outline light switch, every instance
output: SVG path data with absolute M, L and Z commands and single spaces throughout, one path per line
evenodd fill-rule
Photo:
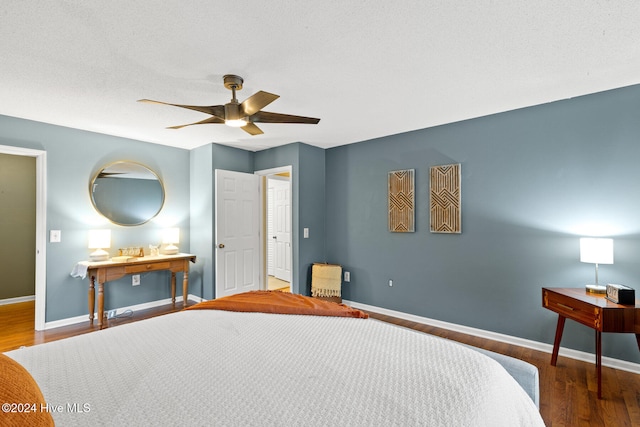
M 61 230 L 50 230 L 50 242 L 54 243 L 61 242 Z
M 304 238 L 309 238 L 309 228 L 304 228 L 303 230 Z

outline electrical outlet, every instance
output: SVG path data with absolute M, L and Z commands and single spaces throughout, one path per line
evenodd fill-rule
M 137 274 L 132 276 L 132 286 L 136 286 L 140 285 L 141 282 L 140 275 Z
M 349 271 L 345 271 L 344 274 L 344 281 L 346 282 L 350 282 L 350 273 Z
M 393 285 L 393 280 L 389 280 L 389 282 L 388 282 L 390 287 L 394 286 Z
M 107 318 L 110 319 L 111 319 L 115 318 L 117 314 L 117 310 L 115 309 L 111 310 L 109 310 L 107 314 Z

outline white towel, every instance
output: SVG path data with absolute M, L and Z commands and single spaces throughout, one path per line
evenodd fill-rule
M 83 279 L 86 278 L 87 273 L 88 269 L 88 265 L 84 262 L 78 262 L 74 267 L 71 273 L 69 274 L 73 277 L 79 277 Z

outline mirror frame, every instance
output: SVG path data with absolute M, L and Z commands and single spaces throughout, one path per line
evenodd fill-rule
M 91 202 L 96 212 L 114 224 L 122 226 L 137 226 L 145 224 L 157 216 L 163 209 L 166 199 L 166 193 L 164 184 L 162 180 L 154 170 L 143 164 L 138 162 L 125 160 L 112 162 L 103 166 L 94 174 L 89 183 L 89 194 Z M 97 180 L 104 171 L 113 166 L 119 164 L 130 164 L 145 169 L 155 177 L 160 186 L 162 199 L 160 205 L 155 213 L 150 217 L 135 223 L 124 223 L 116 221 L 108 216 L 99 209 L 94 198 L 94 192 L 93 190 Z

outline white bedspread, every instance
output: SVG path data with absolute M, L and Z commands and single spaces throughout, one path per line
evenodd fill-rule
M 212 311 L 181 312 L 6 353 L 27 368 L 37 380 L 50 407 L 59 411 L 53 414 L 57 426 L 113 425 L 158 426 L 271 426 L 372 426 L 545 426 L 535 405 L 509 374 L 495 361 L 477 352 L 451 342 L 369 319 L 340 318 Z

